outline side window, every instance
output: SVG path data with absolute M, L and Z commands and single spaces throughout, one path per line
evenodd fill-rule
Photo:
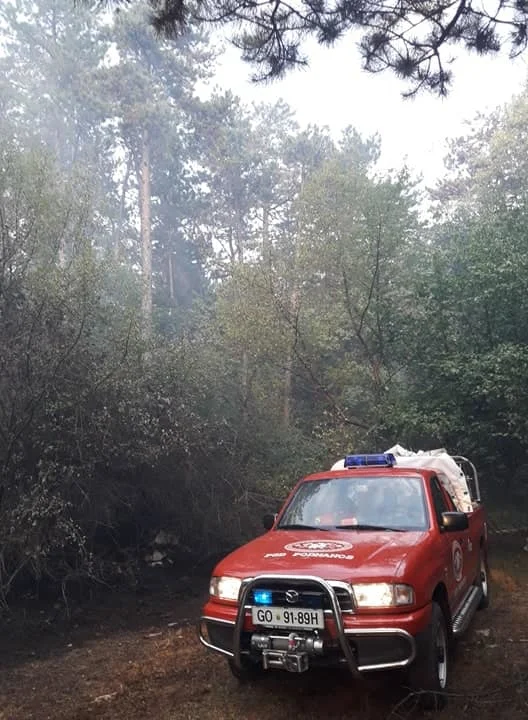
M 441 527 L 442 521 L 442 513 L 450 510 L 440 486 L 437 478 L 433 477 L 431 480 L 431 488 L 433 501 L 435 512 L 439 526 Z

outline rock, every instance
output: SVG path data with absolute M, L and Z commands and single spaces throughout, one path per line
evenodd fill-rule
M 145 557 L 145 560 L 151 567 L 160 566 L 163 564 L 164 559 L 166 559 L 166 555 L 158 550 L 155 550 L 152 554 Z
M 179 544 L 179 538 L 174 535 L 163 530 L 160 530 L 156 536 L 153 542 L 154 545 L 163 546 L 174 546 Z

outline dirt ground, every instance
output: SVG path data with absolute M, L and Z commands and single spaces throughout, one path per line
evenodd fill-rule
M 112 596 L 98 606 L 75 611 L 68 624 L 40 611 L 39 620 L 4 624 L 0 649 L 0 720 L 197 720 L 202 718 L 264 720 L 327 718 L 334 720 L 395 720 L 428 717 L 416 708 L 414 699 L 407 697 L 394 676 L 372 675 L 365 688 L 354 685 L 346 674 L 323 673 L 292 676 L 282 673 L 270 673 L 257 685 L 242 687 L 232 678 L 223 659 L 207 651 L 197 642 L 196 623 L 208 579 L 199 579 L 196 597 L 185 597 L 174 581 L 142 597 Z M 466 712 L 483 720 L 526 720 L 528 713 L 528 556 L 518 541 L 497 549 L 493 558 L 492 607 L 477 614 L 468 634 L 459 643 L 451 669 L 452 680 L 448 707 L 437 716 L 442 720 L 457 720 Z

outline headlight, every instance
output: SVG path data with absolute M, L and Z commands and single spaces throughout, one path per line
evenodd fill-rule
M 209 591 L 211 596 L 213 596 L 223 600 L 228 600 L 237 601 L 242 579 L 226 576 L 220 576 L 214 577 L 211 578 Z
M 373 583 L 367 584 L 357 584 L 353 585 L 353 590 L 357 606 L 377 608 L 410 605 L 414 604 L 414 592 L 411 586 L 401 584 Z

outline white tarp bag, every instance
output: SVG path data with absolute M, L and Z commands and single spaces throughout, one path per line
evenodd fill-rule
M 443 448 L 427 451 L 412 452 L 397 444 L 384 452 L 393 454 L 395 458 L 397 467 L 421 469 L 431 469 L 435 471 L 440 481 L 452 499 L 457 510 L 464 512 L 473 512 L 473 507 L 466 477 L 457 463 Z M 331 470 L 345 469 L 343 458 L 332 465 Z

